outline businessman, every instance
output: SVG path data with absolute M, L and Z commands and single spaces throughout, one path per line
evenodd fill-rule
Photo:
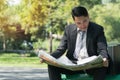
M 86 8 L 81 6 L 78 6 L 73 8 L 71 13 L 72 15 L 73 21 L 74 19 L 74 24 L 68 25 L 65 29 L 63 37 L 59 46 L 56 51 L 54 51 L 51 55 L 56 58 L 57 58 L 61 57 L 66 51 L 66 56 L 74 63 L 76 64 L 76 61 L 87 58 L 88 57 L 95 55 L 101 55 L 103 58 L 103 67 L 99 68 L 95 68 L 91 69 L 76 71 L 71 71 L 63 68 L 59 68 L 54 66 L 48 65 L 48 71 L 50 80 L 61 80 L 61 73 L 70 74 L 85 73 L 92 75 L 94 80 L 105 80 L 105 78 L 108 66 L 109 66 L 109 61 L 107 47 L 106 39 L 104 34 L 104 30 L 103 27 L 97 24 L 90 21 L 88 12 Z

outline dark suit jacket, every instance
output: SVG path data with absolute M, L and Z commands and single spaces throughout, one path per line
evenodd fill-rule
M 97 24 L 90 22 L 87 30 L 87 38 L 86 42 L 87 50 L 89 56 L 95 55 L 99 55 L 99 54 L 106 58 L 108 58 L 107 46 L 106 39 L 104 35 L 103 27 Z M 53 56 L 56 58 L 58 58 L 65 53 L 66 49 L 67 51 L 66 56 L 71 60 L 76 60 L 73 55 L 75 48 L 77 33 L 77 26 L 74 24 L 72 24 L 68 26 L 65 28 L 65 31 L 59 47 L 58 47 L 56 51 L 51 54 Z

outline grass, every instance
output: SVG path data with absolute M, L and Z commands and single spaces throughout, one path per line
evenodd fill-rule
M 30 54 L 20 55 L 22 54 L 12 53 L 0 53 L 0 66 L 4 66 L 2 67 L 6 66 L 11 67 L 34 67 L 41 68 L 45 68 L 48 66 L 44 63 L 42 64 L 41 65 L 40 60 L 37 56 L 33 57 L 29 57 Z
M 12 67 L 10 66 L 15 67 L 36 67 L 43 68 L 47 68 L 47 65 L 45 63 L 41 64 L 40 63 L 40 59 L 36 56 L 32 57 L 30 57 L 31 55 L 29 54 L 24 54 L 26 55 L 15 53 L 0 53 L 0 66 L 4 66 L 3 67 L 5 66 Z M 48 51 L 49 53 L 49 45 L 50 47 L 49 43 L 49 39 L 43 41 L 41 40 L 39 40 L 38 43 L 34 43 L 34 46 L 38 47 L 45 48 L 47 52 Z M 58 46 L 60 42 L 59 40 L 53 39 L 53 51 L 56 50 L 56 49 Z M 33 55 L 31 56 L 35 55 L 36 54 L 31 54 Z

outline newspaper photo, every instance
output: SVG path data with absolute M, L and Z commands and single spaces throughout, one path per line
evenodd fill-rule
M 77 64 L 75 64 L 65 56 L 63 56 L 57 59 L 53 57 L 48 53 L 44 52 L 46 51 L 40 50 L 37 54 L 39 55 L 37 56 L 45 61 L 45 63 L 46 63 L 50 65 L 53 65 L 54 66 L 63 68 L 74 71 L 81 70 L 82 70 L 98 67 L 102 67 L 103 65 L 103 64 L 102 61 L 103 63 L 102 56 L 98 55 L 100 56 L 93 56 L 83 59 L 79 61 L 77 61 Z

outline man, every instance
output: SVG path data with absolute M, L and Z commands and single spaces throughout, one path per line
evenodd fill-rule
M 77 60 L 79 60 L 95 55 L 101 55 L 103 58 L 103 66 L 105 67 L 90 69 L 82 71 L 72 71 L 61 68 L 56 67 L 54 66 L 48 65 L 48 71 L 50 80 L 61 80 L 60 75 L 61 73 L 70 74 L 83 73 L 87 73 L 91 75 L 93 75 L 94 80 L 104 80 L 106 75 L 107 68 L 109 63 L 108 62 L 108 57 L 107 46 L 106 39 L 104 34 L 103 27 L 99 25 L 92 22 L 90 22 L 89 17 L 88 11 L 83 7 L 79 6 L 72 9 L 72 16 L 75 23 L 75 24 L 68 25 L 65 29 L 64 34 L 59 47 L 58 47 L 56 51 L 51 54 L 53 57 L 58 58 L 62 56 L 66 51 L 67 50 L 66 56 L 74 63 L 76 63 Z

